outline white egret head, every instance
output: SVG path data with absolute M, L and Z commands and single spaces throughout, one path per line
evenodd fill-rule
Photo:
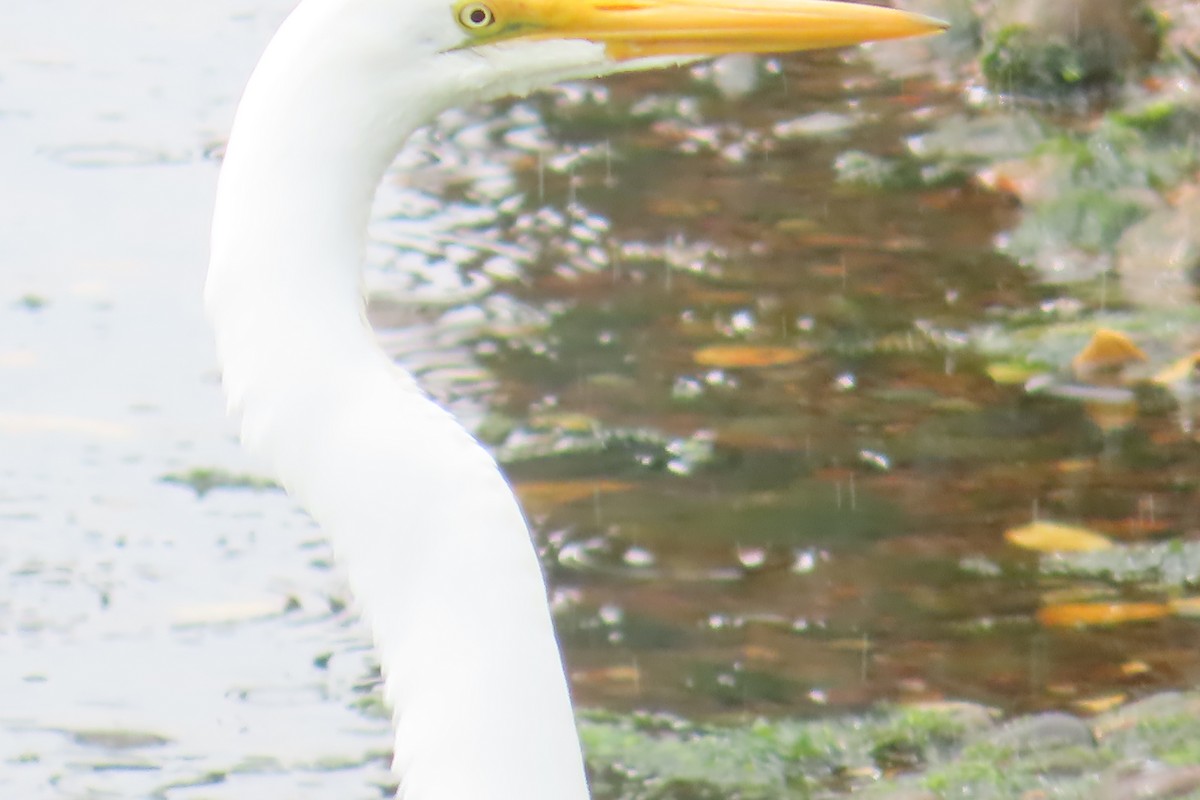
M 306 0 L 305 4 L 329 26 L 330 40 L 350 50 L 340 54 L 379 74 L 390 71 L 422 79 L 435 95 L 451 103 L 464 97 L 478 99 L 523 93 L 562 80 L 653 68 L 728 53 L 800 51 L 932 33 L 944 29 L 945 24 L 927 17 L 880 6 L 830 0 Z

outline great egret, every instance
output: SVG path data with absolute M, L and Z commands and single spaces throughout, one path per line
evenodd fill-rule
M 237 113 L 219 182 L 206 296 L 230 405 L 241 417 L 242 437 L 329 535 L 378 647 L 396 727 L 394 767 L 406 800 L 583 800 L 588 794 L 568 689 L 548 609 L 543 578 L 522 512 L 492 456 L 379 349 L 365 318 L 359 271 L 371 202 L 381 176 L 411 131 L 449 106 L 530 91 L 560 80 L 657 67 L 720 53 L 800 50 L 936 32 L 943 24 L 891 9 L 821 0 L 303 0 L 277 32 L 252 76 Z

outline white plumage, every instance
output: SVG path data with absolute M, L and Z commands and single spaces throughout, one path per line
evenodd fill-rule
M 761 46 L 723 42 L 732 35 L 705 29 L 677 47 L 655 47 L 652 58 L 630 59 L 616 47 L 669 31 L 660 20 L 619 24 L 616 33 L 573 29 L 567 12 L 626 13 L 637 5 L 675 7 L 673 21 L 708 5 L 698 0 L 648 0 L 603 6 L 584 0 L 497 0 L 485 9 L 497 13 L 497 26 L 522 13 L 520 31 L 479 38 L 459 20 L 478 4 L 437 0 L 303 0 L 264 53 L 239 107 L 219 184 L 206 300 L 216 333 L 230 407 L 241 416 L 243 439 L 328 533 L 378 647 L 396 723 L 395 769 L 408 800 L 584 800 L 588 795 L 569 696 L 546 600 L 544 582 L 522 513 L 492 457 L 378 348 L 365 318 L 360 272 L 370 205 L 378 181 L 410 132 L 448 106 L 528 91 L 558 80 L 656 66 L 727 49 L 792 49 L 823 44 L 780 33 Z M 759 0 L 773 8 L 802 8 L 808 15 L 834 5 L 808 0 Z M 928 20 L 893 13 L 909 25 L 898 36 L 934 29 Z M 709 5 L 754 14 L 744 0 Z M 547 22 L 530 32 L 525 16 Z

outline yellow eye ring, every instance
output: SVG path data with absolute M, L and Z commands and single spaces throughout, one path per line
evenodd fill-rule
M 474 31 L 487 28 L 494 24 L 496 20 L 494 12 L 488 5 L 478 2 L 472 2 L 466 4 L 459 9 L 458 16 L 458 22 L 463 28 Z

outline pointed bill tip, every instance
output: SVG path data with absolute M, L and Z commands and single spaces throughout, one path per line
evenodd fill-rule
M 938 18 L 911 12 L 904 12 L 916 22 L 925 27 L 924 34 L 936 34 L 945 32 L 951 28 L 951 24 L 947 21 Z

